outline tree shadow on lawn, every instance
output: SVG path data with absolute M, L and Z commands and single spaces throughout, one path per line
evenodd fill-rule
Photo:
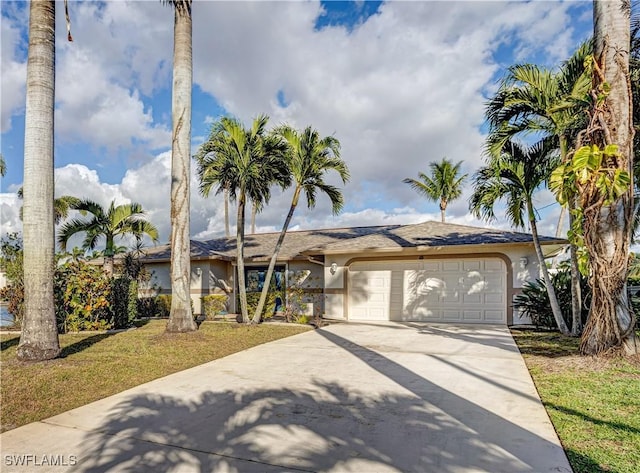
M 569 448 L 566 451 L 568 457 L 575 472 L 580 473 L 615 473 L 619 470 L 612 469 L 611 467 L 603 468 L 600 464 L 589 457 L 581 453 L 579 453 Z
M 596 418 L 575 409 L 547 402 L 545 405 L 559 412 L 578 417 L 587 422 L 597 425 L 604 425 L 620 431 L 622 436 L 624 431 L 631 432 L 636 434 L 640 434 L 640 429 L 636 427 L 626 424 L 617 422 L 613 422 Z
M 132 329 L 136 329 L 141 328 L 148 324 L 151 320 L 147 319 L 139 319 L 134 321 L 133 327 L 122 329 L 108 330 L 82 339 L 67 346 L 62 348 L 59 358 L 65 358 L 76 353 L 78 353 L 114 335 L 126 332 Z M 82 331 L 77 333 L 73 335 L 83 335 Z
M 309 471 L 436 471 L 444 473 L 458 471 L 520 472 L 541 471 L 563 471 L 564 452 L 556 444 L 445 389 L 387 358 L 328 331 L 318 330 L 320 334 L 345 351 L 344 356 L 353 355 L 403 388 L 391 391 L 364 385 L 357 390 L 334 381 L 315 379 L 300 385 L 301 377 L 292 373 L 291 382 L 296 388 L 211 389 L 196 378 L 187 384 L 169 387 L 167 393 L 149 393 L 133 394 L 112 408 L 101 422 L 89 431 L 82 443 L 86 456 L 80 459 L 75 471 L 91 472 L 222 471 L 242 472 Z M 238 367 L 236 376 L 242 378 L 242 368 Z
M 19 344 L 20 336 L 21 335 L 17 334 L 12 338 L 0 341 L 0 351 L 4 351 Z
M 69 356 L 80 352 L 87 349 L 103 340 L 119 333 L 120 332 L 107 332 L 101 333 L 84 338 L 80 340 L 62 348 L 59 358 L 65 358 Z

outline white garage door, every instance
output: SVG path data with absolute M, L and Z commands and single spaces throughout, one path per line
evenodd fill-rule
M 506 323 L 506 267 L 504 262 L 497 258 L 480 258 L 474 259 L 417 260 L 405 261 L 357 262 L 349 267 L 349 302 L 348 319 L 353 320 L 436 321 L 448 322 Z

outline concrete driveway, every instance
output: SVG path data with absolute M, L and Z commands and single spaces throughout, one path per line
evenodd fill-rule
M 521 357 L 506 326 L 460 326 L 429 324 L 338 324 L 257 347 L 146 384 L 80 408 L 1 434 L 2 471 L 136 472 L 270 472 L 291 471 L 374 472 L 571 472 L 569 465 Z

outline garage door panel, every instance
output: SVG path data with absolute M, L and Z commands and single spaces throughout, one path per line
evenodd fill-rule
M 487 271 L 495 271 L 501 274 L 504 270 L 504 262 L 498 259 L 486 259 L 488 260 L 484 260 L 484 270 Z
M 500 259 L 494 258 L 478 259 L 406 261 L 355 263 L 349 269 L 349 309 L 348 318 L 354 320 L 401 320 L 490 323 L 506 323 L 506 267 Z
M 504 303 L 504 299 L 503 294 L 499 293 L 488 293 L 490 294 L 485 294 L 485 303 L 492 304 L 502 304 Z
M 485 311 L 484 312 L 484 320 L 488 321 L 489 322 L 503 322 L 506 318 L 506 312 L 503 310 L 487 310 Z
M 462 319 L 462 315 L 460 310 L 443 310 L 442 313 L 442 317 L 443 321 L 461 321 Z
M 453 271 L 458 272 L 462 269 L 461 266 L 462 266 L 461 262 L 451 260 L 453 261 L 443 261 L 442 263 L 442 267 L 443 271 Z
M 482 320 L 482 311 L 480 310 L 464 310 L 463 313 L 463 321 L 474 322 L 481 322 Z
M 460 293 L 456 291 L 452 292 L 453 291 L 446 292 L 445 290 L 445 292 L 440 299 L 441 304 L 459 304 L 461 301 Z
M 482 261 L 470 260 L 472 261 L 463 261 L 463 269 L 466 271 L 479 271 L 484 268 L 483 267 Z
M 466 304 L 479 304 L 482 302 L 482 298 L 480 293 L 470 293 L 472 294 L 465 293 L 463 297 L 463 303 Z

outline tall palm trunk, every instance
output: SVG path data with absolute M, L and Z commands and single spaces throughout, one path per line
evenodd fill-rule
M 252 202 L 251 219 L 251 234 L 255 234 L 256 217 L 257 213 L 257 206 L 256 202 Z
M 114 268 L 114 264 L 115 244 L 113 235 L 107 235 L 106 240 L 105 249 L 103 255 L 103 270 L 109 277 L 113 277 Z
M 245 196 L 244 191 L 241 191 L 238 201 L 237 216 L 237 229 L 236 233 L 237 247 L 237 274 L 239 294 L 241 313 L 243 323 L 249 323 L 249 320 L 247 304 L 246 285 L 244 270 L 244 236 L 245 214 L 246 197 Z
M 224 207 L 225 229 L 225 237 L 228 238 L 230 237 L 230 233 L 229 202 L 229 190 L 226 186 L 224 189 Z
M 444 223 L 445 223 L 446 215 L 446 209 L 447 205 L 446 201 L 441 201 L 440 205 L 441 215 L 441 222 Z
M 529 219 L 533 241 L 539 265 L 548 294 L 553 315 L 560 332 L 565 335 L 569 335 L 570 332 L 564 320 L 560 306 L 546 264 L 539 239 L 536 222 L 532 205 L 528 201 L 527 206 L 527 211 L 529 215 Z
M 583 333 L 580 349 L 583 354 L 594 355 L 620 346 L 628 353 L 637 353 L 639 349 L 634 332 L 635 319 L 630 306 L 627 293 L 628 255 L 632 228 L 633 196 L 633 184 L 628 191 L 613 204 L 590 211 L 591 207 L 586 206 L 584 224 L 585 244 L 590 256 L 592 300 L 588 320 Z M 593 133 L 593 138 L 598 145 L 617 144 L 619 156 L 614 166 L 633 175 L 633 140 L 632 107 L 629 78 L 630 20 L 630 5 L 624 0 L 611 1 L 594 1 L 594 59 L 604 74 L 604 79 L 610 87 L 610 91 L 604 102 L 603 112 L 594 111 L 600 126 L 604 125 L 603 133 Z M 600 85 L 600 78 L 596 74 L 593 85 Z
M 47 0 L 31 1 L 30 8 L 25 120 L 23 208 L 24 270 L 25 311 L 20 342 L 16 352 L 19 360 L 41 361 L 57 357 L 60 351 L 54 306 L 53 278 L 55 245 L 53 200 L 54 196 L 54 120 L 55 82 L 55 2 Z
M 167 332 L 184 332 L 198 330 L 191 312 L 190 299 L 190 170 L 192 75 L 192 33 L 191 0 L 174 1 L 175 22 L 174 27 L 174 51 L 172 109 L 173 137 L 172 142 L 171 218 L 171 283 L 172 293 L 170 317 L 166 328 Z
M 257 323 L 260 321 L 263 309 L 268 295 L 270 283 L 271 281 L 279 253 L 283 243 L 289 225 L 298 203 L 300 194 L 302 188 L 298 185 L 294 192 L 291 205 L 275 247 L 274 251 L 271 257 L 260 298 L 253 318 L 253 323 Z

